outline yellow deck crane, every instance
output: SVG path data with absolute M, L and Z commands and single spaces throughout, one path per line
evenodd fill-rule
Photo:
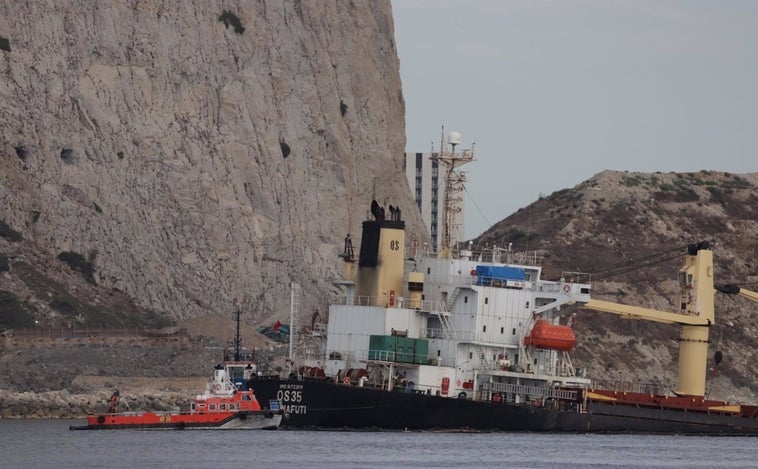
M 708 355 L 709 329 L 714 323 L 714 306 L 713 257 L 709 242 L 702 242 L 688 246 L 684 264 L 679 273 L 681 292 L 680 308 L 678 312 L 667 312 L 592 299 L 581 307 L 616 314 L 621 316 L 670 324 L 677 324 L 681 326 L 679 339 L 680 345 L 677 395 L 684 396 L 703 397 L 705 393 L 705 386 Z

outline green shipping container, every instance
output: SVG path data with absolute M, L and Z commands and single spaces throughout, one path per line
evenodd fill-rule
M 414 359 L 413 363 L 418 364 L 428 364 L 429 342 L 427 339 L 415 339 L 415 348 Z
M 414 363 L 414 347 L 416 339 L 405 337 L 397 337 L 397 341 L 396 350 L 397 354 L 396 359 L 397 362 L 406 363 Z
M 368 358 L 371 360 L 394 361 L 396 353 L 396 337 L 392 336 L 378 335 L 371 335 L 369 342 L 369 354 Z

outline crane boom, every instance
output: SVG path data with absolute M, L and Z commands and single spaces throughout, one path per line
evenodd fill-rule
M 707 320 L 697 316 L 691 316 L 632 306 L 624 305 L 616 303 L 592 299 L 582 306 L 585 308 L 619 315 L 626 318 L 637 319 L 641 319 L 668 324 L 681 324 L 705 326 L 709 324 Z
M 715 288 L 722 293 L 731 294 L 736 294 L 754 302 L 758 302 L 758 293 L 742 288 L 737 285 L 733 284 L 729 284 L 721 286 Z
M 709 243 L 703 242 L 688 246 L 688 252 L 685 258 L 684 264 L 679 273 L 679 280 L 681 291 L 680 309 L 678 313 L 667 312 L 597 300 L 590 300 L 581 307 L 616 314 L 622 316 L 664 323 L 681 325 L 679 339 L 680 345 L 678 387 L 676 394 L 680 395 L 704 397 L 705 393 L 705 381 L 708 355 L 709 333 L 710 326 L 714 324 L 714 307 L 713 258 Z

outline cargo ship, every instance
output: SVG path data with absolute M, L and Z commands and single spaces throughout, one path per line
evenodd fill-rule
M 567 271 L 557 280 L 543 280 L 539 254 L 492 247 L 486 253 L 454 248 L 447 228 L 439 253 L 406 252 L 405 224 L 398 208 L 390 206 L 388 219 L 379 203 L 372 202 L 370 218 L 363 222 L 358 257 L 349 236 L 345 239 L 343 279 L 336 282 L 345 293 L 330 305 L 327 324 L 312 323 L 310 331 L 320 345 L 301 355 L 299 365 L 287 375 L 255 375 L 250 383 L 259 397 L 279 400 L 288 416 L 282 428 L 450 430 L 758 435 L 758 407 L 707 398 L 705 391 L 710 327 L 714 325 L 713 251 L 707 241 L 682 247 L 683 265 L 679 273 L 680 298 L 678 311 L 661 311 L 591 299 L 591 276 Z M 656 384 L 611 382 L 592 378 L 572 363 L 571 352 L 576 341 L 572 324 L 583 308 L 676 326 L 680 330 L 678 384 L 674 391 Z M 453 154 L 450 161 L 439 161 L 448 171 L 447 180 L 459 180 L 453 172 L 458 165 Z
M 610 432 L 706 434 L 758 434 L 758 407 L 705 398 L 709 327 L 714 324 L 713 310 L 712 251 L 705 242 L 688 247 L 680 275 L 682 291 L 681 311 L 663 312 L 590 299 L 591 283 L 572 282 L 568 273 L 559 282 L 540 279 L 540 266 L 474 258 L 467 253 L 459 258 L 418 257 L 406 260 L 403 251 L 404 232 L 401 220 L 365 220 L 357 272 L 341 282 L 347 294 L 330 306 L 327 326 L 319 333 L 326 347 L 288 376 L 255 375 L 249 383 L 259 397 L 279 400 L 288 416 L 283 428 L 340 428 L 433 430 L 471 429 L 493 431 Z M 571 325 L 577 306 L 681 326 L 678 390 L 670 393 L 655 384 L 608 382 L 590 379 L 572 364 L 570 353 L 576 340 Z M 355 261 L 347 250 L 343 257 L 350 271 Z

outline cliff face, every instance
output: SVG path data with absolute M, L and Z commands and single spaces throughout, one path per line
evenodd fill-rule
M 140 306 L 179 319 L 240 308 L 258 319 L 289 312 L 289 284 L 294 280 L 303 286 L 301 310 L 309 309 L 330 290 L 345 233 L 357 233 L 372 198 L 403 207 L 408 224 L 417 232 L 420 222 L 400 169 L 404 145 L 404 105 L 389 1 L 208 1 L 51 1 L 41 2 L 0 2 L 0 220 L 22 237 L 24 245 L 49 256 L 51 265 L 61 252 L 77 258 L 90 272 L 89 282 L 124 293 Z M 41 314 L 50 310 L 44 300 L 31 295 L 20 300 Z M 0 275 L 7 290 L 18 274 L 11 268 Z M 15 246 L 10 260 L 25 258 L 24 249 Z

